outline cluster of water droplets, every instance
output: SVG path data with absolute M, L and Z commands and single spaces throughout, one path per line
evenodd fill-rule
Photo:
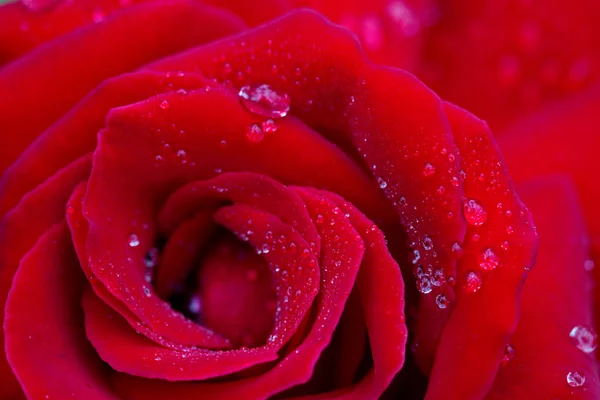
M 259 85 L 248 85 L 241 87 L 238 93 L 241 104 L 249 111 L 254 114 L 268 118 L 260 123 L 254 123 L 248 126 L 246 133 L 248 140 L 255 143 L 263 141 L 265 134 L 270 134 L 276 132 L 278 128 L 277 124 L 275 120 L 279 118 L 283 118 L 289 113 L 291 105 L 290 97 L 285 93 L 275 91 L 272 87 L 267 84 L 261 84 Z

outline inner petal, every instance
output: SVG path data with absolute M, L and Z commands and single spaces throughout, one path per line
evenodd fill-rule
M 267 264 L 250 246 L 228 235 L 218 242 L 204 259 L 197 275 L 198 291 L 190 298 L 189 309 L 197 312 L 198 318 L 202 324 L 228 338 L 235 347 L 241 346 L 254 347 L 264 345 L 273 327 L 274 315 L 277 304 L 277 299 L 271 274 Z

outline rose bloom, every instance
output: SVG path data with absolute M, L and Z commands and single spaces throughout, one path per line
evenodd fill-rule
M 0 293 L 1 311 L 0 399 L 264 399 L 268 398 L 429 399 L 597 399 L 600 395 L 595 324 L 594 261 L 600 252 L 600 222 L 597 216 L 600 89 L 597 84 L 600 2 L 577 0 L 567 10 L 561 2 L 455 0 L 322 1 L 209 1 L 25 0 L 0 6 Z

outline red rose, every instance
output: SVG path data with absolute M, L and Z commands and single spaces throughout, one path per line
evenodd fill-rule
M 16 3 L 0 10 L 23 42 L 4 59 L 20 54 L 0 70 L 0 109 L 5 171 L 0 182 L 0 297 L 5 304 L 0 396 L 39 398 L 207 398 L 326 397 L 378 398 L 387 388 L 423 397 L 420 370 L 428 375 L 427 399 L 480 399 L 493 389 L 510 338 L 519 321 L 519 294 L 534 257 L 536 235 L 529 213 L 515 193 L 495 143 L 485 123 L 458 107 L 444 102 L 409 73 L 369 63 L 351 34 L 310 11 L 300 11 L 252 29 L 225 11 L 187 1 L 137 3 L 112 12 L 82 1 L 81 6 L 29 4 L 31 11 Z M 405 360 L 408 329 L 413 350 Z

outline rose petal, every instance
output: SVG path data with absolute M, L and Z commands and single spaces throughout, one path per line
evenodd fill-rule
M 199 305 L 199 318 L 201 322 L 230 340 L 234 347 L 244 346 L 252 348 L 257 347 L 265 343 L 273 329 L 277 299 L 271 270 L 263 258 L 251 247 L 230 236 L 219 236 L 215 245 L 202 259 L 202 263 L 197 272 L 197 287 L 192 299 L 196 299 Z
M 572 396 L 581 399 L 596 399 L 600 394 L 600 382 L 593 353 L 589 355 L 578 349 L 570 340 L 569 334 L 575 326 L 593 326 L 592 299 L 592 283 L 590 274 L 584 268 L 584 263 L 589 257 L 588 241 L 574 186 L 567 177 L 552 177 L 533 181 L 521 186 L 519 192 L 528 203 L 536 217 L 541 239 L 536 265 L 527 280 L 523 294 L 520 318 L 517 328 L 509 342 L 514 350 L 514 357 L 501 368 L 487 399 L 567 398 Z M 586 376 L 583 387 L 570 387 L 567 383 L 568 372 L 578 372 Z
M 0 7 L 0 66 L 24 54 L 43 43 L 74 30 L 82 26 L 100 22 L 110 15 L 129 3 L 139 2 L 139 0 L 122 1 L 116 0 L 84 0 L 72 1 L 50 0 L 43 1 L 35 0 L 11 2 Z
M 173 1 L 169 2 L 153 2 L 126 9 L 101 24 L 88 27 L 74 32 L 31 52 L 0 71 L 0 93 L 12 93 L 0 99 L 0 130 L 10 133 L 10 140 L 3 140 L 0 155 L 0 170 L 4 170 L 45 128 L 66 112 L 81 98 L 103 80 L 120 73 L 127 72 L 147 62 L 235 32 L 241 27 L 239 21 L 229 14 L 189 1 Z M 30 110 L 36 110 L 36 118 L 29 118 Z M 113 46 L 116 41 L 120 46 Z M 41 90 L 45 95 L 39 96 Z
M 153 283 L 157 294 L 161 298 L 166 299 L 170 297 L 178 284 L 184 281 L 194 267 L 194 264 L 200 255 L 201 251 L 215 232 L 216 228 L 213 218 L 216 208 L 212 207 L 197 211 L 193 217 L 185 221 L 182 221 L 175 231 L 171 234 L 160 256 L 161 262 L 156 266 Z
M 87 187 L 84 182 L 75 188 L 67 207 L 67 219 L 71 233 L 74 246 L 82 268 L 95 294 L 103 301 L 122 316 L 137 332 L 142 334 L 151 340 L 169 349 L 182 350 L 184 344 L 194 339 L 207 347 L 224 348 L 229 348 L 230 346 L 227 340 L 185 319 L 182 314 L 172 311 L 169 305 L 154 298 L 152 304 L 156 306 L 157 302 L 169 311 L 161 310 L 165 319 L 158 324 L 154 321 L 148 320 L 147 315 L 152 315 L 152 308 L 146 314 L 146 318 L 142 319 L 128 308 L 128 305 L 112 295 L 103 282 L 98 280 L 88 260 L 86 249 L 86 243 L 89 225 L 83 216 L 82 209 L 83 198 Z M 150 286 L 146 280 L 144 275 L 143 295 L 147 296 L 148 290 L 151 296 Z M 179 329 L 183 321 L 185 329 Z M 167 332 L 166 336 L 161 334 Z
M 496 375 L 505 346 L 518 321 L 519 299 L 526 273 L 533 264 L 537 243 L 537 235 L 531 219 L 531 214 L 516 195 L 498 149 L 485 123 L 453 105 L 446 104 L 446 110 L 465 168 L 465 192 L 469 199 L 476 199 L 487 214 L 484 223 L 469 224 L 465 241 L 465 253 L 458 264 L 457 296 L 456 305 L 445 326 L 439 342 L 426 399 L 446 398 L 449 392 L 458 399 L 480 398 L 488 392 Z M 469 290 L 467 278 L 472 271 L 481 275 L 480 289 Z M 483 264 L 482 255 L 490 254 L 491 250 L 496 262 L 491 266 Z
M 123 75 L 105 81 L 82 100 L 70 111 L 63 116 L 39 136 L 4 173 L 0 179 L 0 192 L 4 193 L 0 200 L 0 214 L 13 207 L 25 193 L 33 189 L 66 165 L 93 151 L 96 147 L 98 131 L 104 127 L 106 116 L 110 109 L 143 100 L 154 95 L 170 91 L 185 90 L 216 85 L 197 74 L 190 74 L 137 72 Z
M 85 157 L 69 165 L 23 198 L 18 206 L 5 215 L 0 225 L 0 286 L 0 304 L 5 304 L 12 281 L 21 259 L 33 246 L 42 234 L 65 217 L 65 205 L 71 190 L 90 173 L 90 157 Z M 20 390 L 13 377 L 12 371 L 2 355 L 5 346 L 0 346 L 0 374 L 3 383 L 0 387 L 0 397 L 5 397 Z M 0 320 L 4 320 L 4 307 L 0 307 Z M 0 329 L 0 341 L 4 342 L 4 332 Z
M 350 221 L 360 234 L 367 246 L 357 278 L 356 284 L 365 316 L 374 367 L 362 380 L 350 387 L 328 393 L 320 393 L 317 398 L 378 398 L 389 385 L 404 363 L 405 349 L 408 333 L 404 321 L 404 287 L 399 269 L 395 261 L 390 255 L 385 239 L 379 230 L 358 210 L 337 195 L 327 192 L 310 190 L 324 196 L 339 206 L 342 212 L 349 216 Z M 341 362 L 346 363 L 344 358 Z
M 364 247 L 359 235 L 331 201 L 313 195 L 308 192 L 298 192 L 304 199 L 323 241 L 322 245 L 320 290 L 315 303 L 317 314 L 308 335 L 300 345 L 288 354 L 272 369 L 256 377 L 223 383 L 198 383 L 166 385 L 162 382 L 134 379 L 121 375 L 115 377 L 115 383 L 118 391 L 132 399 L 147 399 L 160 398 L 166 395 L 173 399 L 186 398 L 191 396 L 264 398 L 309 380 L 313 369 L 321 353 L 329 343 L 343 310 L 343 306 L 352 289 Z M 328 221 L 334 220 L 334 224 L 317 223 L 319 213 Z
M 597 79 L 600 66 L 600 58 L 597 50 L 600 45 L 600 36 L 596 27 L 596 22 L 600 16 L 600 4 L 594 0 L 576 0 L 567 7 L 560 1 L 546 1 L 542 4 L 517 0 L 497 1 L 460 0 L 440 2 L 440 22 L 433 28 L 426 47 L 422 70 L 418 75 L 444 98 L 468 109 L 489 122 L 494 130 L 535 109 L 554 100 L 562 98 L 588 85 Z
M 85 317 L 85 329 L 87 337 L 104 362 L 110 365 L 113 370 L 126 373 L 129 375 L 158 379 L 159 382 L 175 385 L 164 381 L 201 380 L 226 375 L 254 365 L 277 359 L 277 354 L 274 348 L 247 349 L 224 351 L 213 351 L 189 347 L 179 350 L 167 349 L 137 334 L 120 316 L 88 290 L 83 297 L 83 306 Z
M 19 269 L 15 275 L 6 305 L 4 327 L 7 358 L 28 398 L 80 398 L 104 400 L 117 400 L 108 383 L 104 367 L 83 335 L 83 319 L 78 304 L 85 281 L 80 271 L 71 243 L 67 226 L 63 221 L 46 232 L 22 260 Z
M 499 140 L 507 164 L 516 182 L 524 182 L 532 178 L 549 174 L 567 174 L 574 182 L 580 200 L 591 242 L 592 258 L 598 266 L 600 253 L 600 216 L 596 202 L 600 195 L 600 185 L 598 180 L 589 178 L 598 175 L 597 148 L 600 148 L 600 137 L 598 128 L 600 121 L 597 110 L 600 106 L 600 87 L 595 87 L 577 96 L 549 107 L 521 121 L 503 133 Z M 594 291 L 594 304 L 600 304 L 600 291 Z M 593 273 L 597 282 L 600 282 L 600 269 L 596 268 Z M 596 316 L 600 319 L 600 307 L 596 307 Z

